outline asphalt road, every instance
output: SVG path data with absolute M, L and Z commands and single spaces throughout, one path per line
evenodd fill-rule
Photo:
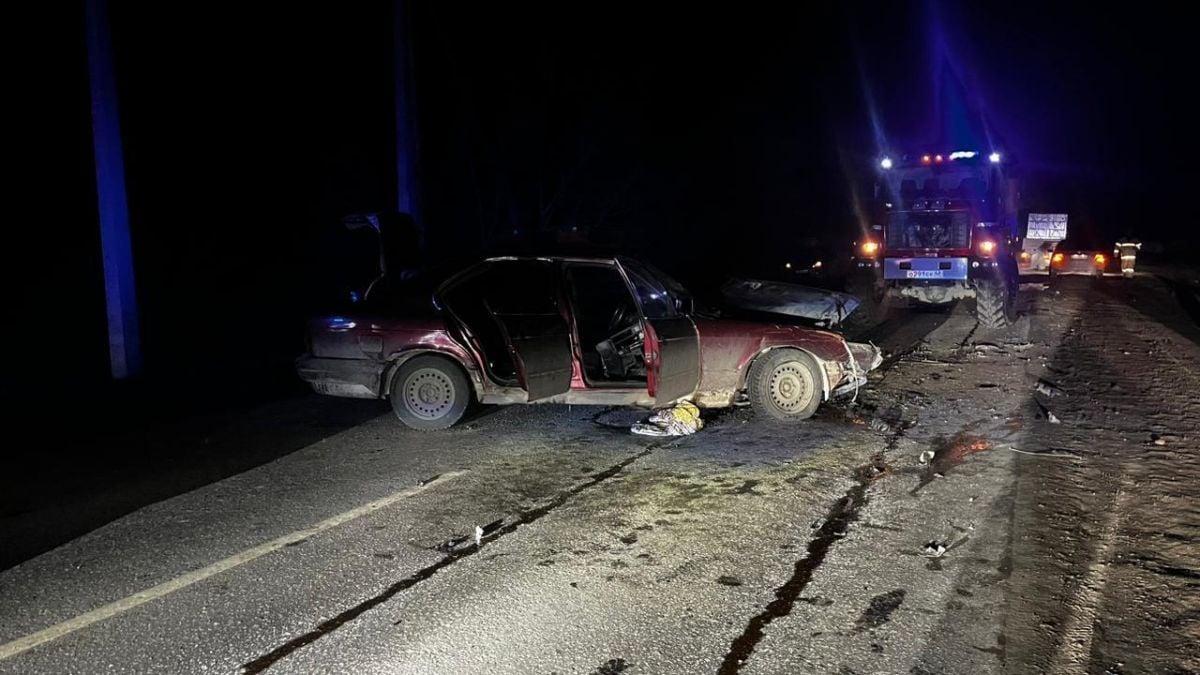
M 1200 672 L 1200 396 L 1200 333 L 1163 282 L 1143 279 L 1062 279 L 1055 288 L 1023 290 L 1021 320 L 1003 332 L 978 329 L 965 304 L 950 312 L 901 312 L 868 335 L 892 354 L 856 402 L 827 405 L 802 427 L 768 426 L 745 408 L 711 416 L 700 434 L 663 442 L 628 434 L 638 411 L 538 406 L 493 409 L 448 432 L 422 434 L 405 430 L 377 407 L 325 427 L 297 449 L 296 416 L 327 401 L 307 397 L 260 413 L 253 442 L 265 464 L 144 507 L 0 573 L 0 673 L 785 673 Z

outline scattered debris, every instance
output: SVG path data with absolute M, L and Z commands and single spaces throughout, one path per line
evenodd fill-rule
M 477 548 L 481 546 L 482 539 L 484 531 L 482 527 L 477 525 L 475 528 L 475 544 Z
M 1068 458 L 1081 459 L 1080 455 L 1068 451 L 1057 449 L 1051 449 L 1035 451 L 1023 450 L 1010 446 L 1009 450 L 1020 454 L 1051 457 L 1064 457 Z
M 1158 446 L 1165 446 L 1171 444 L 1177 444 L 1187 439 L 1178 435 L 1168 434 L 1164 434 L 1150 433 L 1151 444 Z
M 738 577 L 730 575 L 723 575 L 718 577 L 716 581 L 719 584 L 727 586 L 740 586 L 744 583 Z
M 927 449 L 922 451 L 918 459 L 918 463 L 922 465 L 926 465 L 934 458 L 936 453 L 933 450 Z
M 439 552 L 448 553 L 453 551 L 461 544 L 471 538 L 467 535 L 458 535 L 456 534 L 444 541 L 432 547 Z
M 1043 417 L 1051 424 L 1059 424 L 1060 420 L 1048 409 L 1049 408 L 1034 397 L 1034 401 Z
M 893 430 L 892 425 L 886 421 L 878 417 L 875 417 L 870 420 L 869 425 L 870 428 L 875 431 L 884 434 L 890 434 Z
M 877 628 L 888 622 L 892 613 L 902 604 L 906 594 L 905 589 L 897 589 L 873 597 L 869 605 L 856 622 L 855 633 L 870 629 Z
M 1064 394 L 1064 390 L 1058 385 L 1043 378 L 1039 377 L 1034 386 L 1034 390 L 1048 397 L 1060 396 Z
M 592 672 L 592 675 L 618 675 L 625 672 L 632 664 L 627 662 L 622 658 L 615 658 L 607 661 L 598 668 Z
M 633 433 L 641 435 L 661 437 L 690 435 L 703 428 L 703 424 L 698 407 L 690 401 L 681 401 L 673 406 L 655 412 L 645 421 L 636 423 L 630 428 Z
M 921 556 L 932 558 L 939 558 L 947 551 L 947 547 L 944 543 L 933 540 L 924 545 Z

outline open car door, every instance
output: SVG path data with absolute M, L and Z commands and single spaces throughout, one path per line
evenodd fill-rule
M 526 391 L 530 402 L 565 393 L 571 388 L 572 358 L 569 328 L 557 301 L 554 268 L 548 260 L 494 260 L 483 263 L 446 283 L 438 293 L 439 304 L 445 308 L 481 356 L 487 376 L 500 385 L 518 387 Z
M 644 345 L 649 394 L 654 397 L 656 405 L 662 405 L 692 395 L 698 386 L 700 371 L 699 338 L 695 324 L 677 303 L 677 297 L 651 268 L 633 260 L 622 258 L 620 263 L 633 287 L 647 327 Z

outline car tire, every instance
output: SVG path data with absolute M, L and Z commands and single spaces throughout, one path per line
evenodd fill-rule
M 1007 326 L 1012 322 L 1013 299 L 1008 287 L 1002 280 L 986 280 L 978 283 L 976 287 L 976 315 L 978 323 L 985 328 L 1002 328 Z
M 393 375 L 389 389 L 389 398 L 394 412 L 401 422 L 413 429 L 423 431 L 447 429 L 461 419 L 471 400 L 471 390 L 468 378 L 461 367 L 444 357 L 433 355 L 423 355 L 412 358 L 401 365 Z
M 775 422 L 793 423 L 812 417 L 823 399 L 823 391 L 820 366 L 810 355 L 795 349 L 775 349 L 760 356 L 751 366 L 747 383 L 750 402 L 756 412 Z

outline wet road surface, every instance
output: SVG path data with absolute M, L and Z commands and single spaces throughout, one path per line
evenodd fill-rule
M 978 330 L 966 303 L 951 312 L 900 312 L 868 335 L 893 355 L 855 402 L 829 405 L 801 427 L 769 426 L 745 408 L 708 416 L 708 426 L 696 436 L 662 442 L 627 433 L 638 411 L 557 406 L 510 407 L 487 412 L 446 433 L 407 432 L 384 413 L 231 477 L 149 505 L 0 574 L 0 673 L 231 672 L 310 673 L 782 673 L 1197 672 L 1200 617 L 1200 432 L 1200 340 L 1167 286 L 1149 277 L 1133 281 L 1064 279 L 1050 289 L 1024 291 L 1021 320 L 1005 331 Z

